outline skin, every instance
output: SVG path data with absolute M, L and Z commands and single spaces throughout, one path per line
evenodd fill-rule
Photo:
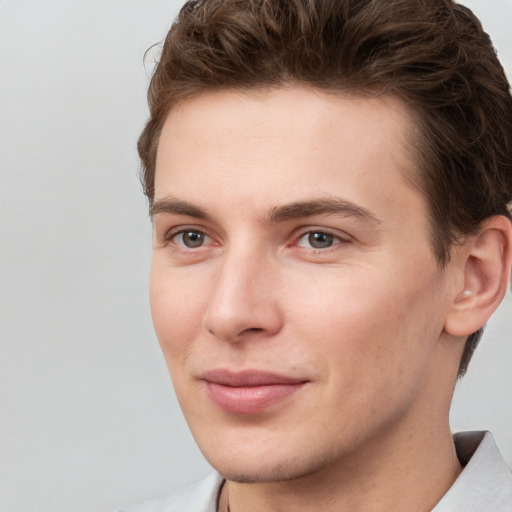
M 207 93 L 173 107 L 163 128 L 158 151 L 154 208 L 154 249 L 149 287 L 154 325 L 171 374 L 176 394 L 194 437 L 209 462 L 229 481 L 221 495 L 220 510 L 226 510 L 228 495 L 231 512 L 264 510 L 325 511 L 430 511 L 460 473 L 448 423 L 448 411 L 466 333 L 449 334 L 445 327 L 454 299 L 464 288 L 464 249 L 454 253 L 447 267 L 439 268 L 429 239 L 426 201 L 405 176 L 415 169 L 406 134 L 414 127 L 405 107 L 394 98 L 363 99 L 344 95 L 332 95 L 298 86 L 250 92 L 223 91 Z M 220 368 L 235 372 L 248 369 L 269 371 L 305 381 L 298 391 L 255 414 L 237 414 L 223 410 L 209 398 L 203 372 Z

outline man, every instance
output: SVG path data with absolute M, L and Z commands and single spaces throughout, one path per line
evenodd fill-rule
M 447 416 L 457 377 L 464 374 L 483 327 L 506 293 L 512 261 L 512 231 L 508 206 L 512 198 L 512 100 L 506 79 L 487 36 L 471 11 L 448 0 L 206 0 L 186 3 L 168 35 L 149 90 L 150 118 L 138 142 L 155 233 L 150 290 L 153 319 L 181 407 L 199 447 L 218 473 L 181 492 L 159 498 L 134 509 L 141 512 L 364 511 L 512 511 L 512 478 L 489 433 L 467 433 L 452 438 Z

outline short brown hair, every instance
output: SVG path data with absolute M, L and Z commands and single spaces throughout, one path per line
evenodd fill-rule
M 445 265 L 449 259 L 451 246 L 463 237 L 476 233 L 484 220 L 497 214 L 510 217 L 508 205 L 512 199 L 512 99 L 508 82 L 489 37 L 470 10 L 450 0 L 193 0 L 185 3 L 164 42 L 160 59 L 152 78 L 148 94 L 150 117 L 138 141 L 144 190 L 151 204 L 154 197 L 155 164 L 160 131 L 170 109 L 179 101 L 215 89 L 248 89 L 279 86 L 293 82 L 328 91 L 342 91 L 363 95 L 387 94 L 401 98 L 415 117 L 417 134 L 410 134 L 417 155 L 418 169 L 413 178 L 428 202 L 433 250 L 440 264 Z M 468 337 L 458 374 L 463 375 L 481 335 L 480 330 Z

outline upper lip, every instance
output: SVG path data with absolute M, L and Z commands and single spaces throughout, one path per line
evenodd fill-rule
M 308 379 L 291 377 L 283 375 L 265 371 L 252 370 L 234 371 L 222 369 L 215 369 L 204 372 L 201 376 L 201 379 L 211 383 L 234 387 L 244 387 L 286 384 L 291 385 L 307 382 Z

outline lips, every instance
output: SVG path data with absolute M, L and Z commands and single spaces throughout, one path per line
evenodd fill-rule
M 271 373 L 248 370 L 241 372 L 234 372 L 223 370 L 212 370 L 204 373 L 201 378 L 205 382 L 207 394 L 211 401 L 226 412 L 245 415 L 257 414 L 284 400 L 301 389 L 309 381 Z

